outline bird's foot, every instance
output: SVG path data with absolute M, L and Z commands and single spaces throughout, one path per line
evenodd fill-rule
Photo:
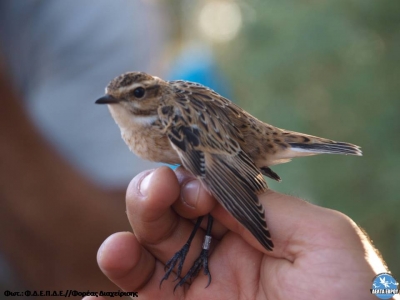
M 204 274 L 208 276 L 208 282 L 206 286 L 207 287 L 210 285 L 211 281 L 211 275 L 208 266 L 208 256 L 209 250 L 207 246 L 207 248 L 203 248 L 199 256 L 196 260 L 193 265 L 184 277 L 178 282 L 174 288 L 174 291 L 179 287 L 181 286 L 188 281 L 192 281 L 198 274 L 201 268 L 203 267 L 203 270 Z M 206 240 L 207 238 L 209 236 L 206 236 Z
M 171 259 L 167 262 L 164 268 L 165 272 L 166 272 L 162 279 L 161 278 L 160 286 L 160 288 L 163 281 L 168 279 L 175 266 L 178 265 L 177 270 L 177 275 L 175 279 L 176 280 L 180 277 L 185 259 L 190 247 L 190 243 L 186 243 L 179 251 L 175 253 Z
M 174 290 L 178 287 L 182 286 L 186 281 L 192 281 L 198 274 L 202 266 L 204 270 L 204 274 L 208 276 L 208 283 L 206 287 L 208 287 L 211 281 L 211 275 L 209 271 L 208 264 L 208 255 L 210 247 L 211 239 L 211 231 L 213 223 L 213 217 L 209 214 L 208 218 L 206 234 L 204 240 L 201 253 L 185 276 L 181 279 L 175 287 Z M 200 226 L 203 216 L 199 217 L 191 234 L 188 240 L 181 250 L 175 253 L 173 257 L 166 263 L 165 268 L 166 273 L 161 280 L 160 284 L 160 288 L 163 281 L 168 279 L 173 270 L 177 265 L 177 275 L 174 281 L 179 279 L 182 271 L 183 265 L 190 247 L 192 241 L 197 231 Z

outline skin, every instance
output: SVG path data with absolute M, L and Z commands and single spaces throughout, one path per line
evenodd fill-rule
M 155 170 L 143 172 L 134 178 L 128 187 L 126 201 L 128 218 L 134 233 L 128 232 L 115 233 L 104 241 L 98 252 L 97 258 L 99 266 L 105 275 L 124 291 L 136 291 L 141 299 L 318 299 L 377 299 L 369 293 L 373 277 L 378 273 L 387 271 L 385 264 L 360 228 L 348 217 L 339 212 L 314 205 L 300 199 L 269 190 L 258 197 L 266 210 L 266 218 L 276 247 L 271 253 L 262 248 L 254 238 L 210 196 L 206 190 L 182 168 L 173 171 L 165 166 Z M 173 293 L 175 284 L 173 275 L 160 286 L 160 280 L 164 274 L 164 264 L 185 242 L 193 227 L 193 219 L 209 212 L 214 216 L 212 251 L 209 258 L 209 265 L 212 276 L 212 281 L 209 287 L 205 288 L 208 278 L 201 273 L 191 285 L 187 284 Z M 184 275 L 200 253 L 206 224 L 206 219 L 195 238 L 183 268 Z

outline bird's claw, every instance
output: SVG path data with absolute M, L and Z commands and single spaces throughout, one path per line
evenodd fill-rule
M 203 270 L 204 274 L 208 276 L 208 282 L 206 286 L 206 288 L 210 285 L 211 281 L 211 275 L 208 266 L 208 254 L 209 250 L 207 249 L 202 249 L 201 253 L 185 276 L 175 285 L 174 290 L 174 291 L 179 287 L 183 285 L 187 280 L 192 281 L 198 274 L 201 268 L 203 267 Z
M 177 264 L 178 264 L 177 269 L 177 275 L 174 281 L 178 279 L 180 277 L 185 259 L 190 247 L 190 246 L 187 242 L 179 251 L 175 253 L 173 257 L 167 262 L 164 268 L 165 272 L 166 272 L 160 282 L 160 289 L 163 282 L 163 281 L 168 279 L 171 273 Z

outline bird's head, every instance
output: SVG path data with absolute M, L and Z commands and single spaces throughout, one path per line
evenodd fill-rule
M 136 115 L 149 115 L 159 107 L 163 88 L 166 84 L 166 82 L 157 77 L 149 75 L 143 72 L 127 72 L 113 79 L 106 87 L 106 95 L 98 99 L 95 103 L 98 104 L 107 104 L 112 105 L 117 104 L 121 105 Z
M 167 83 L 158 77 L 152 76 L 142 72 L 127 72 L 113 79 L 106 87 L 106 94 L 95 102 L 97 104 L 108 104 L 111 114 L 120 126 L 125 127 L 123 123 L 125 123 L 129 120 L 134 121 L 147 122 L 157 116 L 157 110 L 161 103 L 161 100 L 164 94 L 163 90 L 167 87 Z

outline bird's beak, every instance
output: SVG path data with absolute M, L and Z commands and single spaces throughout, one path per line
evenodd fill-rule
M 114 104 L 119 103 L 119 100 L 110 95 L 106 95 L 100 98 L 95 101 L 96 104 Z

